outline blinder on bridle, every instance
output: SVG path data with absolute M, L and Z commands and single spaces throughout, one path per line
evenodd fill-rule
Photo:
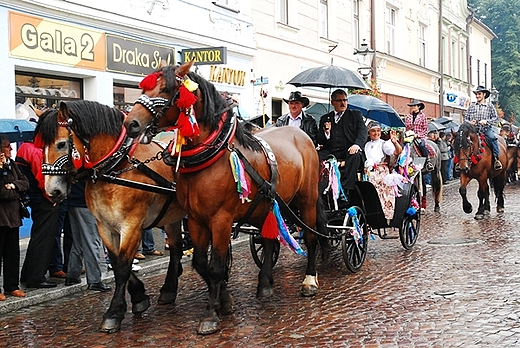
M 147 125 L 143 133 L 145 138 L 152 138 L 159 133 L 158 128 L 158 124 L 159 120 L 169 108 L 173 105 L 175 100 L 179 97 L 178 85 L 176 90 L 172 97 L 169 99 L 161 97 L 150 97 L 143 93 L 133 104 L 140 104 L 145 108 L 152 114 L 152 118 L 151 122 Z M 175 78 L 177 82 L 182 82 L 182 78 L 176 76 Z M 160 108 L 159 112 L 156 110 Z
M 71 127 L 73 120 L 69 118 L 66 122 L 64 121 L 58 121 L 58 126 L 62 127 L 66 127 L 69 133 L 68 142 L 69 146 L 69 150 L 67 154 L 59 157 L 53 164 L 45 163 L 42 164 L 42 175 L 68 175 L 72 172 L 73 168 L 77 171 L 82 165 L 81 155 L 77 149 L 74 144 L 73 137 L 73 133 Z M 88 141 L 86 146 L 88 149 Z

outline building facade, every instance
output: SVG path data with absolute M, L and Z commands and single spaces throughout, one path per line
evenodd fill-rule
M 195 69 L 206 78 L 214 82 L 218 90 L 231 93 L 247 107 L 252 109 L 253 97 L 248 83 L 256 50 L 254 41 L 249 2 L 229 1 L 177 1 L 159 0 L 147 1 L 132 0 L 90 1 L 70 0 L 0 1 L 0 22 L 3 29 L 0 34 L 0 46 L 4 48 L 0 57 L 0 72 L 9 92 L 1 94 L 0 99 L 4 106 L 0 118 L 14 118 L 16 105 L 29 104 L 41 109 L 55 106 L 62 100 L 85 99 L 92 100 L 125 109 L 141 94 L 138 85 L 142 78 L 156 69 L 162 59 L 173 65 L 186 59 L 195 60 Z

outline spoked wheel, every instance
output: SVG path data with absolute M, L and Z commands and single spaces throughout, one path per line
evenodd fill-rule
M 418 211 L 413 215 L 405 215 L 402 225 L 399 231 L 400 239 L 402 246 L 407 250 L 411 248 L 416 242 L 418 237 L 420 226 L 420 210 L 416 210 Z M 417 188 L 415 185 L 411 187 L 410 200 L 411 202 L 414 198 L 418 203 L 420 196 Z
M 260 235 L 252 234 L 249 238 L 250 248 L 252 255 L 253 259 L 258 267 L 262 268 L 265 257 L 262 242 L 262 238 Z M 279 256 L 280 248 L 280 243 L 277 241 L 275 245 L 275 249 L 272 258 L 272 266 L 274 267 L 276 264 Z
M 351 233 L 349 230 L 345 231 L 342 237 L 342 254 L 346 267 L 350 272 L 355 273 L 360 270 L 366 258 L 369 235 L 369 227 L 367 223 L 365 215 L 361 208 L 357 206 L 354 206 L 350 209 L 355 209 L 357 213 L 357 219 L 359 226 L 361 236 L 355 237 L 355 232 Z M 355 228 L 354 217 L 349 216 L 347 211 L 344 221 L 344 225 Z

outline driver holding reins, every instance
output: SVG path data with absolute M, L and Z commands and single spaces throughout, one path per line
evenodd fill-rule
M 494 170 L 502 170 L 502 165 L 498 158 L 500 153 L 498 143 L 497 136 L 493 131 L 491 126 L 497 123 L 498 119 L 498 116 L 494 105 L 485 100 L 490 96 L 490 91 L 483 86 L 478 86 L 474 93 L 476 97 L 476 103 L 472 103 L 465 114 L 464 121 L 476 125 L 480 125 L 486 138 L 490 140 L 492 144 L 492 149 L 494 157 Z

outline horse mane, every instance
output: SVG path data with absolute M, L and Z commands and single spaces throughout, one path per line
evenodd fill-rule
M 453 139 L 453 148 L 455 151 L 459 151 L 462 147 L 466 147 L 467 143 L 465 134 L 478 134 L 477 127 L 474 125 L 470 123 L 466 122 L 463 122 L 459 127 Z
M 64 108 L 66 111 L 66 115 L 61 116 L 71 118 L 72 122 L 71 126 L 75 133 L 82 138 L 89 139 L 98 134 L 118 135 L 122 132 L 123 115 L 120 110 L 108 106 L 97 102 L 84 100 L 80 100 L 76 101 L 72 101 L 62 102 L 60 109 Z
M 229 116 L 233 111 L 229 106 L 226 100 L 214 85 L 198 74 L 194 72 L 189 72 L 188 77 L 199 85 L 199 89 L 204 106 L 203 115 L 197 115 L 197 122 L 203 124 L 209 128 L 210 132 L 217 130 L 223 111 Z M 256 140 L 250 131 L 246 130 L 242 124 L 238 123 L 234 138 L 243 146 L 253 151 L 258 152 L 262 150 L 261 146 Z M 167 66 L 162 69 L 163 77 L 167 83 L 164 92 L 173 95 L 175 87 L 175 66 Z
M 58 131 L 58 110 L 54 109 L 47 109 L 42 113 L 38 119 L 38 122 L 35 129 L 34 134 L 42 140 L 44 145 L 49 145 L 54 141 L 57 136 Z

